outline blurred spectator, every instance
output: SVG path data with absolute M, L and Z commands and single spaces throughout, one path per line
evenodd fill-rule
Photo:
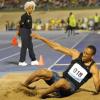
M 79 5 L 82 6 L 82 7 L 87 5 L 88 4 L 88 0 L 79 0 Z
M 36 5 L 37 3 L 37 8 L 44 8 L 45 11 L 47 11 L 51 8 L 57 8 L 68 7 L 69 8 L 83 6 L 81 7 L 86 6 L 99 6 L 100 4 L 100 0 L 33 0 L 31 1 L 35 1 Z M 6 7 L 9 8 L 15 7 L 16 8 L 23 8 L 24 3 L 29 0 L 0 0 L 0 8 Z
M 17 7 L 18 4 L 20 4 L 21 0 L 0 0 L 2 8 L 3 7 Z
M 5 0 L 0 0 L 0 8 L 3 8 L 4 6 Z
M 64 19 L 61 19 L 61 25 L 62 29 L 65 29 L 66 23 Z
M 5 24 L 5 28 L 7 32 L 9 29 L 9 25 L 10 27 L 8 19 Z
M 75 16 L 72 12 L 71 12 L 70 11 L 67 21 L 66 31 L 65 34 L 66 32 L 68 37 L 75 34 L 75 31 L 77 22 Z
M 70 6 L 72 7 L 76 7 L 77 6 L 79 1 L 77 0 L 69 0 L 70 2 Z
M 99 18 L 98 13 L 96 13 L 94 17 L 94 30 L 97 30 L 99 26 L 99 22 L 100 16 Z
M 15 30 L 15 23 L 13 22 L 11 22 L 10 26 L 10 30 Z
M 97 1 L 98 0 L 88 0 L 88 6 L 96 5 Z
M 88 29 L 90 30 L 94 30 L 95 23 L 93 18 L 89 18 L 88 21 Z
M 87 17 L 83 17 L 82 20 L 81 29 L 88 29 L 88 18 Z
M 10 22 L 7 20 L 5 24 L 5 28 L 7 32 L 9 30 L 13 30 L 17 29 L 15 23 L 14 22 Z

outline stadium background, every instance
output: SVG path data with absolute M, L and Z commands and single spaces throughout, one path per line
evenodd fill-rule
M 94 16 L 96 12 L 100 13 L 99 9 L 100 5 L 100 0 L 34 0 L 32 1 L 36 1 L 35 2 L 37 6 L 36 5 L 36 10 L 33 14 L 32 17 L 33 15 L 33 20 L 34 22 L 39 19 L 41 19 L 42 23 L 44 23 L 53 18 L 60 19 L 58 18 L 63 19 L 66 21 L 68 16 L 69 12 L 73 11 L 76 17 L 78 18 Z M 0 0 L 0 19 L 3 19 L 1 20 L 0 21 L 0 30 L 5 30 L 5 28 L 8 21 L 9 23 L 9 24 L 13 26 L 14 23 L 15 26 L 12 28 L 14 29 L 16 28 L 16 24 L 17 24 L 20 19 L 20 17 L 23 12 L 23 8 L 24 4 L 26 1 L 31 1 L 29 0 Z M 62 15 L 60 16 L 59 17 L 59 12 Z M 54 11 L 56 12 L 53 12 Z
M 26 67 L 23 68 L 16 65 L 15 66 L 16 62 L 14 64 L 13 60 L 16 61 L 17 61 L 19 56 L 10 58 L 9 59 L 4 59 L 4 55 L 7 58 L 7 56 L 9 56 L 13 55 L 13 52 L 19 52 L 19 49 L 21 48 L 14 47 L 10 48 L 6 48 L 8 50 L 4 50 L 6 46 L 8 45 L 9 46 L 11 44 L 6 44 L 9 42 L 6 43 L 6 39 L 9 39 L 10 42 L 11 37 L 15 35 L 17 33 L 14 31 L 9 31 L 5 32 L 5 29 L 6 21 L 9 21 L 9 23 L 13 23 L 17 24 L 18 20 L 19 22 L 20 17 L 23 12 L 23 6 L 26 0 L 0 0 L 1 4 L 0 2 L 0 36 L 0 49 L 2 49 L 0 54 L 1 59 L 0 66 L 1 70 L 0 75 L 1 75 L 0 80 L 0 100 L 41 100 L 32 96 L 28 96 L 22 93 L 14 93 L 17 91 L 13 90 L 17 87 L 18 87 L 19 82 L 24 82 L 25 80 L 30 74 L 27 69 L 31 69 L 38 68 L 33 66 L 29 67 L 30 66 Z M 100 15 L 100 11 L 99 6 L 100 0 L 47 0 L 49 1 L 43 0 L 35 0 L 35 1 L 37 5 L 36 11 L 32 14 L 33 20 L 39 19 L 40 18 L 43 22 L 43 23 L 52 18 L 62 18 L 66 20 L 68 16 L 69 12 L 71 12 L 72 11 L 77 18 L 88 17 L 94 16 L 96 12 Z M 48 35 L 47 37 L 51 38 L 60 43 L 67 46 L 72 47 L 72 46 L 74 42 L 76 46 L 76 41 L 80 40 L 83 36 L 84 39 L 82 43 L 81 41 L 78 46 L 78 49 L 82 49 L 85 45 L 87 43 L 94 43 L 99 49 L 99 34 L 94 34 L 94 31 L 92 34 L 89 30 L 89 36 L 86 35 L 88 34 L 88 32 L 84 33 L 85 32 L 79 34 L 75 36 L 70 39 L 63 37 L 65 36 L 64 31 L 50 31 L 42 32 L 40 31 L 36 33 L 40 33 L 43 35 Z M 49 98 L 45 100 L 82 100 L 86 99 L 85 100 L 91 99 L 89 100 L 99 100 L 100 96 L 100 95 L 95 95 L 97 96 L 92 95 L 92 91 L 94 91 L 95 90 L 91 79 L 88 83 L 81 88 L 80 92 L 77 93 L 72 96 L 65 98 Z M 46 60 L 49 60 L 51 57 L 51 60 L 58 55 L 59 54 L 57 54 L 45 45 L 42 46 L 44 47 L 39 47 L 42 49 L 36 49 L 36 51 L 41 50 L 41 54 L 45 54 L 45 50 L 47 50 L 48 58 L 46 55 Z M 40 82 L 34 83 L 39 86 L 39 88 L 47 87 L 44 83 L 43 81 L 38 81 Z M 11 70 L 17 70 L 15 69 L 22 70 L 21 72 L 16 72 L 6 73 L 6 71 Z M 34 41 L 34 46 L 40 43 L 42 42 L 36 41 Z M 98 60 L 99 65 L 100 64 L 99 53 L 98 54 L 96 60 Z M 23 70 L 24 68 L 26 71 L 25 73 Z M 48 53 L 50 53 L 54 56 L 52 56 Z M 87 38 L 85 38 L 85 34 L 87 37 Z M 56 54 L 55 56 L 53 55 Z

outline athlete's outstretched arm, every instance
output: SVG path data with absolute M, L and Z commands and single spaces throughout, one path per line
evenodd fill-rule
M 55 50 L 65 54 L 66 55 L 68 55 L 72 57 L 73 59 L 73 56 L 78 55 L 79 55 L 79 53 L 76 49 L 68 48 L 65 47 L 53 41 L 39 35 L 40 34 L 34 34 L 34 33 L 30 36 L 34 37 L 34 38 L 42 41 Z
M 91 65 L 91 71 L 93 75 L 93 80 L 96 91 L 98 94 L 100 91 L 100 82 L 99 84 L 100 80 L 99 75 L 99 70 L 96 65 L 95 63 L 92 67 Z

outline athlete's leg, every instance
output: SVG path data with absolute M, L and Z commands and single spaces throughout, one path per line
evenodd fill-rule
M 39 80 L 42 79 L 46 81 L 46 80 L 50 80 L 52 76 L 52 72 L 50 70 L 44 69 L 40 69 L 42 70 L 37 70 L 33 72 L 23 84 L 24 86 L 28 87 L 31 83 Z
M 61 79 L 54 83 L 47 89 L 43 92 L 41 94 L 37 95 L 37 97 L 41 97 L 40 98 L 45 96 L 50 93 L 54 92 L 60 89 L 62 89 L 67 90 L 71 88 L 71 87 L 70 83 L 66 80 L 62 78 Z

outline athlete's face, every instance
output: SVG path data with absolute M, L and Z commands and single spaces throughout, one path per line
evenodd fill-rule
M 87 62 L 91 60 L 93 56 L 93 51 L 89 48 L 85 48 L 83 52 L 82 60 L 85 62 Z

